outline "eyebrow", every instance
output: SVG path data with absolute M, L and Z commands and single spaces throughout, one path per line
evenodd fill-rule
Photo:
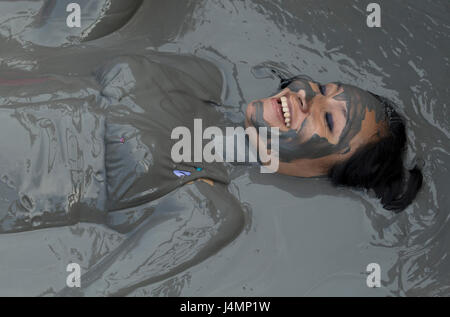
M 349 118 L 347 117 L 347 113 L 348 113 L 346 108 L 344 105 L 341 109 L 341 113 L 342 113 L 346 121 L 345 120 L 345 124 L 340 133 L 338 137 L 340 138 L 338 139 L 340 139 L 344 131 L 347 127 L 349 124 Z
M 348 113 L 347 108 L 347 101 L 345 101 L 346 106 L 341 107 L 341 111 L 346 121 L 344 126 L 339 136 L 340 139 L 342 135 L 342 134 L 347 127 L 349 123 Z M 338 82 L 334 82 L 337 86 L 336 90 L 340 90 L 342 88 L 342 84 Z M 340 93 L 332 97 L 334 99 L 339 96 L 346 92 L 344 88 L 343 91 Z M 338 100 L 340 99 L 335 99 Z M 342 99 L 341 101 L 343 101 Z

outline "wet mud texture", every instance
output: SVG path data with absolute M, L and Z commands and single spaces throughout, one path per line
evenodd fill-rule
M 31 197 L 46 197 L 32 181 L 45 181 L 42 173 L 25 178 L 27 161 L 20 145 L 28 144 L 34 157 L 51 158 L 29 162 L 30 173 L 41 171 L 60 176 L 48 186 L 73 195 L 78 218 L 68 223 L 63 212 L 60 226 L 0 235 L 0 295 L 120 295 L 139 296 L 302 295 L 417 296 L 450 294 L 450 234 L 448 180 L 450 123 L 448 113 L 449 87 L 449 4 L 445 1 L 382 1 L 382 28 L 373 30 L 365 26 L 367 1 L 182 1 L 128 1 L 113 14 L 114 1 L 80 1 L 90 21 L 77 30 L 65 28 L 65 1 L 0 1 L 0 66 L 2 146 L 10 146 L 11 155 L 1 152 L 2 173 L 9 176 L 0 181 L 1 215 L 12 211 L 24 213 L 60 204 L 62 210 L 68 210 L 66 196 L 47 205 Z M 121 144 L 97 147 L 95 140 L 111 134 L 112 140 L 123 133 L 132 137 L 129 145 L 140 149 L 123 167 L 144 171 L 149 162 L 145 124 L 147 117 L 136 115 L 150 103 L 140 103 L 146 94 L 132 94 L 116 105 L 112 99 L 127 91 L 127 81 L 119 82 L 105 93 L 105 83 L 95 70 L 104 65 L 123 71 L 136 60 L 133 56 L 157 56 L 154 51 L 193 55 L 212 62 L 223 73 L 224 85 L 209 94 L 229 107 L 213 111 L 209 117 L 235 124 L 242 122 L 244 109 L 248 101 L 275 93 L 279 82 L 273 71 L 287 76 L 301 74 L 322 82 L 337 81 L 358 86 L 394 100 L 407 120 L 409 145 L 406 161 L 408 166 L 421 161 L 426 182 L 416 201 L 399 216 L 384 210 L 371 194 L 345 188 L 334 188 L 324 179 L 300 179 L 278 175 L 261 175 L 258 168 L 227 167 L 227 171 L 216 175 L 216 186 L 198 182 L 183 186 L 144 205 L 138 205 L 145 183 L 127 196 L 121 187 L 111 183 L 110 188 L 119 197 L 131 198 L 116 210 L 108 212 L 107 202 L 92 197 L 106 197 L 104 166 L 96 158 Z M 76 291 L 65 289 L 66 267 L 69 262 L 79 262 L 85 275 L 85 285 Z M 366 285 L 366 266 L 373 262 L 381 264 L 382 288 L 369 290 Z M 25 168 L 13 175 L 14 155 L 18 155 Z M 48 85 L 42 80 L 56 77 L 58 84 Z M 58 103 L 58 91 L 71 98 Z M 16 179 L 23 180 L 23 190 L 17 191 Z M 32 90 L 42 85 L 54 91 Z M 42 216 L 34 221 L 37 228 L 42 225 Z M 13 197 L 18 209 L 8 208 Z M 83 222 L 84 213 L 94 218 Z M 19 140 L 11 143 L 12 134 Z

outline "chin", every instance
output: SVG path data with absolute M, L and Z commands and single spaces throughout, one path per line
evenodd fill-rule
M 253 102 L 251 102 L 247 105 L 245 113 L 245 127 L 253 126 L 251 122 L 251 118 L 255 111 L 255 107 L 253 106 Z

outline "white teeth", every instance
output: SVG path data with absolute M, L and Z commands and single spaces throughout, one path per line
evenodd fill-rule
M 279 99 L 281 100 L 281 104 L 285 123 L 288 128 L 290 128 L 290 123 L 291 121 L 290 116 L 291 116 L 288 105 L 287 98 L 288 97 L 283 96 Z

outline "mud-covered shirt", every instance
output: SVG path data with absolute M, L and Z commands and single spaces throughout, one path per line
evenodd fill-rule
M 2 134 L 0 140 L 0 232 L 22 231 L 37 228 L 69 224 L 84 221 L 102 222 L 106 212 L 136 206 L 156 199 L 192 180 L 202 177 L 228 183 L 226 168 L 220 163 L 175 163 L 171 157 L 171 148 L 176 141 L 170 138 L 174 128 L 183 126 L 193 131 L 194 118 L 201 118 L 204 126 L 221 124 L 224 120 L 222 114 L 209 104 L 220 102 L 224 82 L 221 72 L 212 64 L 196 57 L 153 53 L 143 56 L 119 56 L 107 61 L 92 73 L 92 77 L 75 77 L 57 74 L 39 75 L 14 73 L 0 76 L 0 122 Z M 174 170 L 188 171 L 185 176 L 177 175 Z

